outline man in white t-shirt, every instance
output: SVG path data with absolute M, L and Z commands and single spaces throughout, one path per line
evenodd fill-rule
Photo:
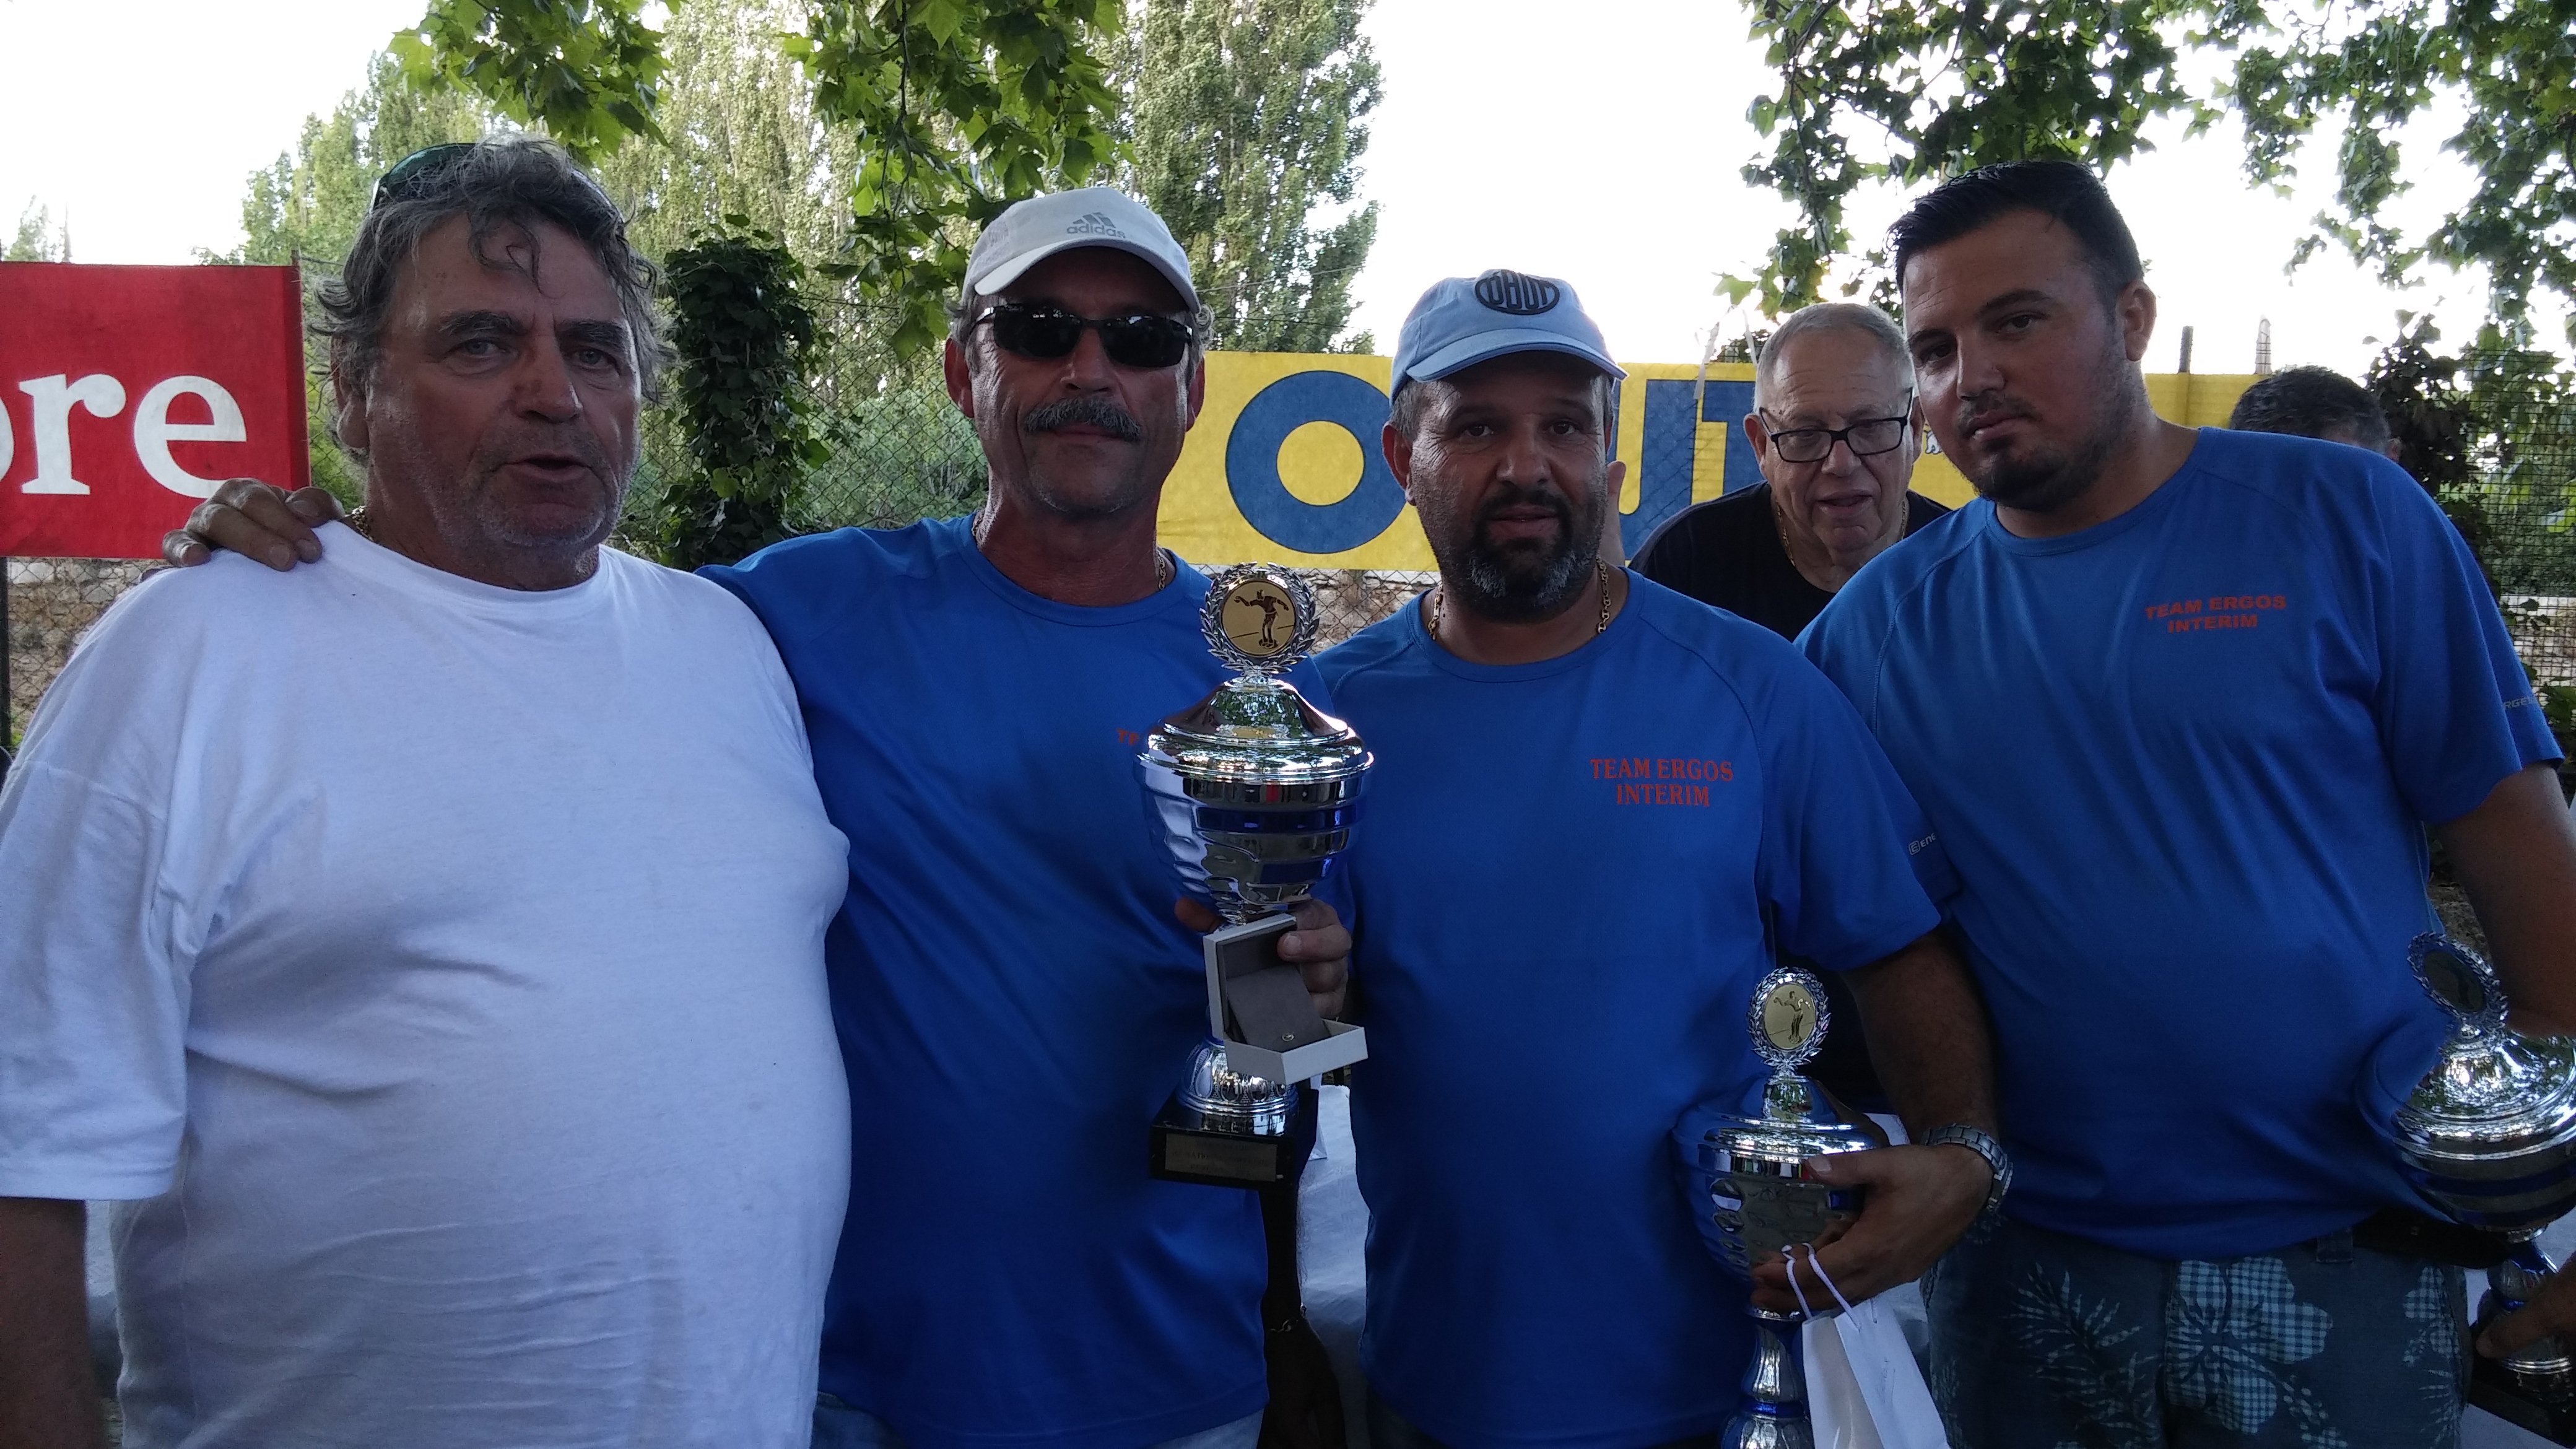
M 82 1320 L 83 1200 L 114 1201 L 127 1446 L 803 1446 L 810 1421 L 821 1305 L 848 1186 L 848 1104 L 822 976 L 822 936 L 846 889 L 845 843 L 822 812 L 791 687 L 761 624 L 719 587 L 602 548 L 637 458 L 636 415 L 661 360 L 647 286 L 613 205 L 555 148 L 525 139 L 431 149 L 389 172 L 325 307 L 340 437 L 367 465 L 368 503 L 311 566 L 277 574 L 239 556 L 149 581 L 111 611 L 47 696 L 0 802 L 0 1444 L 82 1447 L 101 1437 Z

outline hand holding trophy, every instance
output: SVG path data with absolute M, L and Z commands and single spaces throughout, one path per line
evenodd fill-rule
M 1209 902 L 1228 924 L 1204 937 L 1210 1037 L 1195 1052 L 1185 1081 L 1153 1125 L 1151 1167 L 1158 1178 L 1255 1188 L 1286 1180 L 1295 1165 L 1287 1156 L 1297 1082 L 1366 1057 L 1362 1029 L 1320 1017 L 1296 968 L 1281 961 L 1276 940 L 1294 924 L 1286 909 L 1309 894 L 1346 846 L 1370 753 L 1350 726 L 1313 708 L 1281 675 L 1311 653 L 1319 617 L 1311 593 L 1292 571 L 1271 565 L 1238 565 L 1213 578 L 1201 618 L 1212 653 L 1241 672 L 1191 708 L 1164 720 L 1150 733 L 1138 760 L 1150 822 L 1186 894 Z
M 2527 1037 L 2506 1026 L 2507 1002 L 2489 963 L 2438 933 L 2425 933 L 2410 944 L 2409 961 L 2419 982 L 2455 1022 L 2435 1067 L 2418 1081 L 2395 1115 L 2395 1147 L 2405 1176 L 2425 1202 L 2452 1221 L 2501 1234 L 2505 1257 L 2488 1270 L 2489 1289 L 2476 1317 L 2479 1325 L 2528 1303 L 2555 1270 L 2536 1242 L 2541 1229 L 2576 1206 L 2576 1039 Z M 2553 1336 L 2527 1345 L 2503 1360 L 2477 1359 L 2468 1401 L 2561 1444 L 2576 1443 L 2576 1371 L 2566 1345 Z
M 1702 1234 L 1726 1270 L 1749 1283 L 1756 1264 L 1778 1258 L 1793 1245 L 1816 1243 L 1832 1225 L 1858 1217 L 1861 1192 L 1816 1181 L 1806 1165 L 1810 1158 L 1867 1149 L 1877 1144 L 1859 1127 L 1837 1120 L 1822 1091 L 1797 1071 L 1818 1052 L 1831 1019 L 1821 981 L 1807 971 L 1784 967 L 1768 973 L 1756 987 L 1746 1022 L 1757 1054 L 1774 1070 L 1764 1089 L 1761 1117 L 1727 1116 L 1697 1144 L 1691 1203 L 1706 1218 Z M 1747 1302 L 1758 1333 L 1756 1349 L 1743 1381 L 1744 1405 L 1719 1437 L 1727 1449 L 1807 1449 L 1812 1444 L 1805 1383 L 1796 1358 L 1775 1325 L 1798 1322 L 1795 1315 L 1771 1312 Z

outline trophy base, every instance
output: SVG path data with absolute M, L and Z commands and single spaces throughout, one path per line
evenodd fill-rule
M 2505 1362 L 2479 1357 L 2475 1364 L 2465 1402 L 2512 1424 L 2564 1446 L 2576 1446 L 2576 1394 L 2540 1392 Z
M 1288 1130 L 1281 1135 L 1257 1136 L 1233 1127 L 1211 1125 L 1201 1113 L 1185 1105 L 1176 1091 L 1151 1125 L 1149 1171 L 1155 1179 L 1213 1186 L 1262 1190 L 1295 1181 L 1314 1146 L 1317 1114 L 1310 1094 L 1302 1093 L 1289 1114 Z

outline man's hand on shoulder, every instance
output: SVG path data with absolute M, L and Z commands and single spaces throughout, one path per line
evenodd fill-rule
M 1964 1145 L 1899 1146 L 1811 1159 L 1808 1168 L 1816 1180 L 1840 1187 L 1864 1187 L 1866 1192 L 1861 1217 L 1815 1244 L 1823 1272 L 1852 1304 L 1921 1276 L 1967 1231 L 1985 1207 L 1993 1175 L 1984 1157 Z M 1777 1259 L 1754 1266 L 1752 1299 L 1757 1306 L 1776 1312 L 1796 1312 L 1800 1301 L 1791 1290 L 1788 1264 Z M 1801 1260 L 1797 1285 L 1811 1308 L 1834 1306 L 1834 1294 Z
M 316 562 L 323 552 L 314 528 L 343 516 L 336 498 L 317 486 L 289 492 L 247 477 L 228 480 L 192 512 L 185 527 L 165 534 L 162 557 L 173 566 L 185 567 L 208 562 L 217 549 L 235 551 L 279 571 L 291 570 L 297 562 Z
M 1278 951 L 1283 962 L 1297 966 L 1318 1013 L 1328 1019 L 1337 1019 L 1346 1005 L 1352 938 L 1333 907 L 1325 902 L 1309 899 L 1295 903 L 1289 910 L 1296 926 L 1278 939 Z M 1217 929 L 1225 922 L 1203 902 L 1184 897 L 1175 903 L 1175 917 L 1191 930 L 1203 933 Z

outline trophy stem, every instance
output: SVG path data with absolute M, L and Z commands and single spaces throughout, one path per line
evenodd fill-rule
M 1773 1327 L 1773 1316 L 1752 1309 L 1757 1337 L 1756 1350 L 1741 1382 L 1745 1402 L 1720 1435 L 1721 1449 L 1813 1449 L 1813 1436 L 1806 1408 L 1806 1392 L 1802 1370 L 1792 1349 Z
M 2576 1366 L 2561 1339 L 2554 1336 L 2534 1341 L 2502 1361 L 2501 1369 L 2515 1389 L 2544 1407 L 2562 1411 L 2576 1407 Z M 2514 1232 L 2511 1255 L 2488 1270 L 2489 1293 L 2480 1307 L 2479 1321 L 2520 1309 L 2538 1295 L 2544 1282 L 2556 1271 L 2537 1241 L 2537 1229 Z

